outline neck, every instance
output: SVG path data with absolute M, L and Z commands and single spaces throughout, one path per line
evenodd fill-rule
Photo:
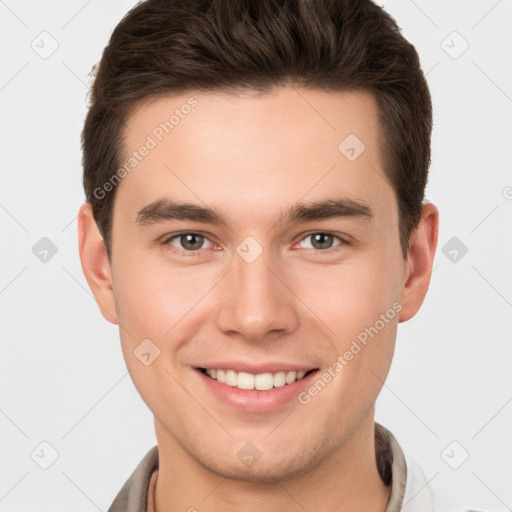
M 163 426 L 155 418 L 155 426 L 159 451 L 159 467 L 154 496 L 155 512 L 174 510 L 205 512 L 224 512 L 228 511 L 247 512 L 257 511 L 274 512 L 296 509 L 313 510 L 320 512 L 352 512 L 363 510 L 370 512 L 384 512 L 392 489 L 385 485 L 379 475 L 375 454 L 373 410 L 359 425 L 349 438 L 327 458 L 305 474 L 287 480 L 270 482 L 250 482 L 224 478 L 201 465 L 186 452 L 182 448 Z

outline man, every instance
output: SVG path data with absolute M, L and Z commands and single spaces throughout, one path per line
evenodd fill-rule
M 194 511 L 260 510 L 369 511 L 433 510 L 421 472 L 408 461 L 391 433 L 374 421 L 374 406 L 391 364 L 398 325 L 416 315 L 427 293 L 437 241 L 438 211 L 434 204 L 423 202 L 430 158 L 431 100 L 415 49 L 403 38 L 393 19 L 370 1 L 327 0 L 261 1 L 238 0 L 180 1 L 148 0 L 137 5 L 117 26 L 99 64 L 83 134 L 85 203 L 79 213 L 80 255 L 85 276 L 105 318 L 119 325 L 124 357 L 135 386 L 154 415 L 157 441 L 112 503 L 110 511 Z

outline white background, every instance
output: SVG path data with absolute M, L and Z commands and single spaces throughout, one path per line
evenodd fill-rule
M 135 2 L 86 0 L 33 2 L 10 0 L 0 3 L 2 56 L 0 79 L 1 125 L 1 157 L 0 220 L 2 229 L 0 291 L 1 321 L 0 412 L 1 455 L 0 510 L 5 511 L 105 511 L 142 457 L 155 443 L 152 416 L 132 385 L 122 357 L 117 329 L 102 318 L 82 274 L 77 250 L 76 215 L 83 198 L 79 137 L 85 114 L 90 68 L 97 62 L 114 26 Z M 397 348 L 391 372 L 377 404 L 377 419 L 393 432 L 406 453 L 418 461 L 435 492 L 450 504 L 500 512 L 512 508 L 512 378 L 511 374 L 512 250 L 512 183 L 510 146 L 512 141 L 512 1 L 388 1 L 384 4 L 419 52 L 434 100 L 433 156 L 427 197 L 439 207 L 441 215 L 440 237 L 430 292 L 419 315 L 399 328 Z M 30 456 L 46 440 L 59 454 L 49 469 L 42 469 Z M 31 249 L 42 237 L 48 237 L 59 250 L 47 263 L 40 262 Z M 441 250 L 455 236 L 469 249 L 454 263 Z M 34 49 L 47 52 L 58 43 L 55 53 L 43 59 Z M 466 451 L 470 457 L 457 469 L 450 468 L 462 459 Z M 51 457 L 51 449 L 43 446 L 45 457 Z M 451 442 L 447 458 L 440 455 Z

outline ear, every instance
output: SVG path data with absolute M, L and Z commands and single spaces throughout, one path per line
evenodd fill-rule
M 433 263 L 438 240 L 439 214 L 437 207 L 433 203 L 428 203 L 423 205 L 420 219 L 417 227 L 411 234 L 407 259 L 407 268 L 402 288 L 401 299 L 402 309 L 399 315 L 399 322 L 405 322 L 414 316 L 418 311 L 423 303 L 429 287 Z
M 102 314 L 106 320 L 114 324 L 118 324 L 118 319 L 115 305 L 110 264 L 108 260 L 105 244 L 92 213 L 92 207 L 90 203 L 86 202 L 81 206 L 78 216 L 78 228 L 79 250 L 83 273 L 94 296 Z

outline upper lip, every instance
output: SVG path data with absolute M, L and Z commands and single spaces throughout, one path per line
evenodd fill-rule
M 296 371 L 296 372 L 316 369 L 317 368 L 311 365 L 285 363 L 273 362 L 257 364 L 244 362 L 227 361 L 229 362 L 214 362 L 198 365 L 197 368 L 204 369 L 228 370 L 229 369 L 238 372 L 244 372 L 256 375 L 266 373 L 275 373 L 281 371 L 287 372 Z

